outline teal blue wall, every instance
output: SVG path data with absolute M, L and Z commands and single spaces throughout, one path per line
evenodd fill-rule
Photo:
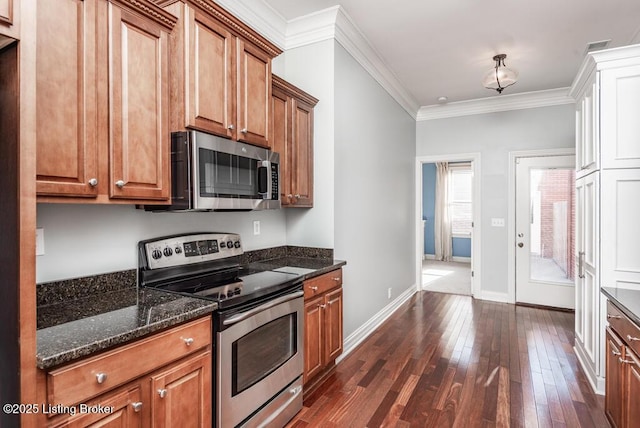
M 435 163 L 424 163 L 422 166 L 423 205 L 422 214 L 422 220 L 426 219 L 424 235 L 424 254 L 435 255 L 435 241 L 434 226 L 435 204 L 436 168 Z M 452 253 L 454 257 L 471 257 L 471 238 L 452 238 Z

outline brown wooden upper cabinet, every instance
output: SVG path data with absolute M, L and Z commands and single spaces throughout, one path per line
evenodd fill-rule
M 179 18 L 177 28 L 172 34 L 170 43 L 171 67 L 171 131 L 177 131 L 192 128 L 262 147 L 271 147 L 269 140 L 271 89 L 271 60 L 282 51 L 216 4 L 208 0 L 164 0 L 157 3 Z
M 19 31 L 18 22 L 19 22 L 18 15 L 19 0 L 0 0 L 0 36 L 8 36 L 13 39 L 18 39 L 19 35 Z M 0 49 L 11 40 L 4 40 L 0 37 Z
M 272 123 L 271 138 L 273 151 L 280 153 L 280 178 L 281 202 L 283 207 L 313 207 L 313 110 L 318 100 L 295 86 L 274 75 L 273 79 L 272 102 Z
M 52 0 L 38 3 L 37 12 L 36 92 L 37 192 L 40 201 L 62 201 L 56 196 L 70 196 L 82 201 L 160 203 L 170 198 L 170 161 L 168 59 L 168 36 L 176 22 L 176 18 L 147 0 Z

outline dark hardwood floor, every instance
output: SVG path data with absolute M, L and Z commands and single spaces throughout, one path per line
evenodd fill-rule
M 335 371 L 320 388 L 305 400 L 303 409 L 291 422 L 288 427 L 563 427 L 608 427 L 601 397 L 593 393 L 578 363 L 573 350 L 574 315 L 570 313 L 475 300 L 469 297 L 422 291 L 418 293 L 338 365 Z

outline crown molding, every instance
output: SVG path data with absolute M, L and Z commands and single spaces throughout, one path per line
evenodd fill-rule
M 385 63 L 358 28 L 352 19 L 340 5 L 329 8 L 289 21 L 287 28 L 287 37 L 286 50 L 334 38 L 403 108 L 408 114 L 415 119 L 419 106 L 417 102 L 402 85 L 399 80 Z
M 569 104 L 575 103 L 575 100 L 569 96 L 569 88 L 559 88 L 556 89 L 498 96 L 487 98 L 456 102 L 440 105 L 424 106 L 419 109 L 417 116 L 417 121 L 422 121 L 472 115 L 524 109 Z

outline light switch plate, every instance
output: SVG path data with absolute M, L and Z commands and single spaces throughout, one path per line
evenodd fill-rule
M 42 228 L 37 228 L 36 231 L 36 256 L 43 255 L 45 254 L 44 235 L 44 229 Z
M 494 227 L 503 227 L 505 226 L 505 222 L 504 218 L 492 218 L 491 220 L 493 228 Z

